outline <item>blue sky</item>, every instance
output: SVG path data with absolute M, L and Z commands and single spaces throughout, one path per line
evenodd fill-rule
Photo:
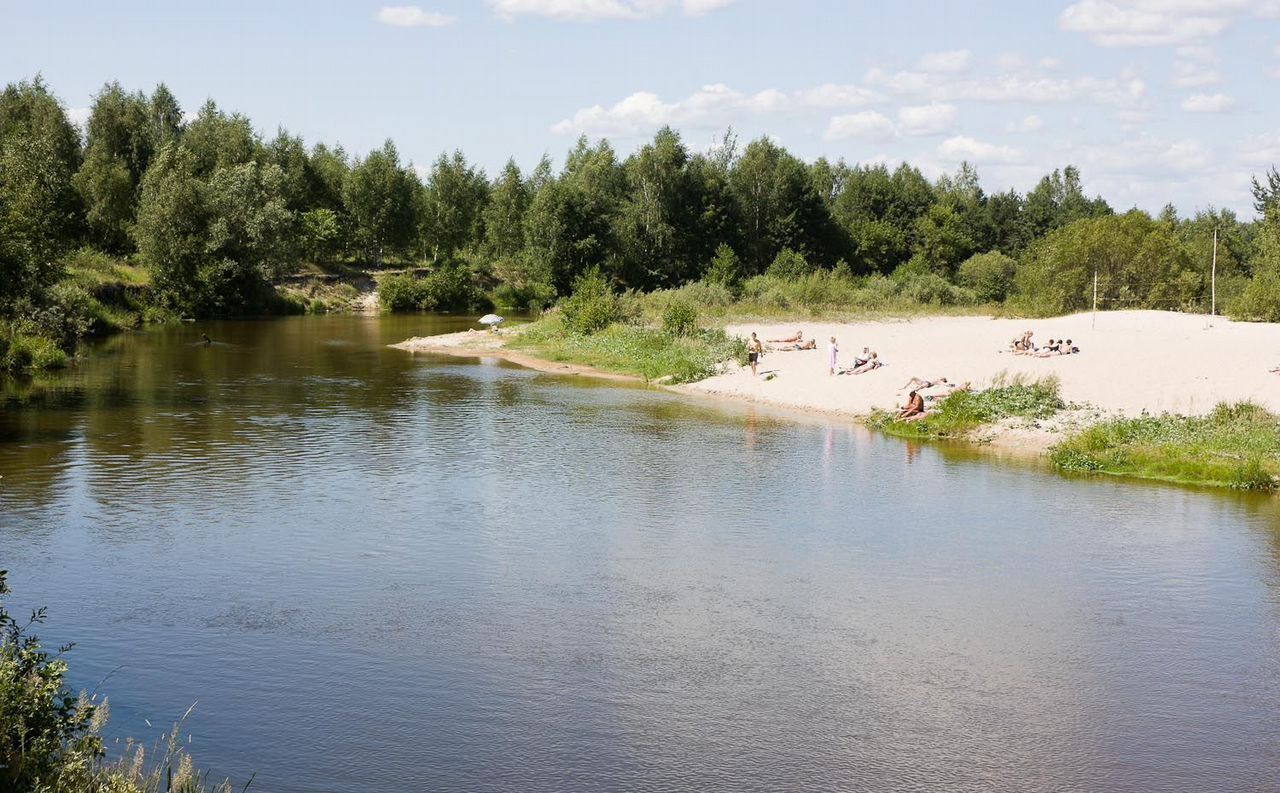
M 352 153 L 364 153 L 391 136 L 405 157 L 424 167 L 441 151 L 459 148 L 493 174 L 509 156 L 530 168 L 545 151 L 559 161 L 578 135 L 606 136 L 625 154 L 666 123 L 678 129 L 692 148 L 702 150 L 731 124 L 743 142 L 767 133 L 807 160 L 821 155 L 857 162 L 908 160 L 934 176 L 974 162 L 987 189 L 1029 189 L 1045 171 L 1071 162 L 1081 168 L 1086 186 L 1122 209 L 1134 205 L 1154 211 L 1170 200 L 1185 214 L 1210 205 L 1230 207 L 1252 218 L 1249 177 L 1280 161 L 1280 111 L 1274 88 L 1280 78 L 1280 0 L 976 0 L 972 2 L 851 2 L 756 0 L 431 0 L 414 5 L 313 0 L 201 3 L 86 2 L 28 3 L 0 0 L 0 76 L 7 82 L 41 73 L 78 118 L 105 80 L 147 90 L 164 80 L 190 112 L 211 96 L 225 109 L 244 112 L 268 135 L 281 125 L 311 141 L 340 142 Z

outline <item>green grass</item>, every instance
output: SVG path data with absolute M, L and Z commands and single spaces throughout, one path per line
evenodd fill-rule
M 637 376 L 649 381 L 660 380 L 673 383 L 685 383 L 703 379 L 715 373 L 717 366 L 727 360 L 745 360 L 745 342 L 729 336 L 719 329 L 702 329 L 685 336 L 677 336 L 641 324 L 615 323 L 594 334 L 570 333 L 559 315 L 553 314 L 529 325 L 509 342 L 508 347 L 527 351 L 544 359 L 590 366 L 607 372 Z
M 1081 431 L 1056 446 L 1051 453 L 1052 462 L 1064 471 L 1097 472 L 1173 482 L 1250 490 L 1275 491 L 1280 470 L 1280 418 L 1254 403 L 1220 403 L 1208 417 L 1189 417 L 1168 415 L 1110 419 Z
M 1059 384 L 1056 378 L 1050 377 L 1028 383 L 1016 379 L 1010 382 L 999 381 L 983 390 L 957 392 L 948 397 L 924 419 L 912 422 L 896 420 L 894 412 L 876 411 L 871 415 L 868 425 L 897 437 L 927 439 L 960 438 L 982 426 L 1013 417 L 1035 420 L 1043 420 L 1051 417 L 1066 406 L 1059 395 Z

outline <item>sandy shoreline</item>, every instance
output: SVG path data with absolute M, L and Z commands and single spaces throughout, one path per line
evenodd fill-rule
M 1008 449 L 1039 452 L 1057 440 L 1065 430 L 1085 425 L 1105 415 L 1151 413 L 1205 414 L 1221 401 L 1251 400 L 1280 413 L 1280 377 L 1267 371 L 1280 363 L 1280 325 L 1236 322 L 1199 315 L 1154 311 L 1100 312 L 1095 319 L 1089 314 L 1035 320 L 980 317 L 932 317 L 847 323 L 792 322 L 728 326 L 727 331 L 744 337 L 754 330 L 763 339 L 783 338 L 802 328 L 805 338 L 818 338 L 818 350 L 765 353 L 759 370 L 773 377 L 752 377 L 748 368 L 732 365 L 727 372 L 693 384 L 673 387 L 676 392 L 749 401 L 808 413 L 815 412 L 857 420 L 873 411 L 901 405 L 906 395 L 900 388 L 912 377 L 972 382 L 979 388 L 1000 377 L 1057 375 L 1065 401 L 1087 406 L 1085 410 L 1069 411 L 1042 425 L 1013 424 L 985 429 L 975 440 Z M 542 371 L 635 380 L 584 367 L 547 361 L 503 349 L 504 337 L 475 332 L 410 340 L 394 346 L 410 350 L 504 359 Z M 1010 355 L 1007 342 L 1025 329 L 1034 329 L 1037 343 L 1068 337 L 1082 350 L 1079 355 L 1039 358 Z M 865 346 L 877 351 L 887 366 L 864 375 L 828 375 L 826 346 L 830 336 L 838 338 L 840 366 Z

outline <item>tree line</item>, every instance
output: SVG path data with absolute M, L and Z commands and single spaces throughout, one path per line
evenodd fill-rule
M 1085 195 L 1078 170 L 1070 165 L 1046 175 L 1027 192 L 986 193 L 971 165 L 932 181 L 913 166 L 801 160 L 765 136 L 741 146 L 731 132 L 705 153 L 692 151 L 670 127 L 624 158 L 605 140 L 579 139 L 558 171 L 547 156 L 526 174 L 511 160 L 493 179 L 459 152 L 440 154 L 422 179 L 391 143 L 354 157 L 339 146 L 311 145 L 282 129 L 268 140 L 246 118 L 207 101 L 189 121 L 163 83 L 147 94 L 109 82 L 95 97 L 83 134 L 41 78 L 8 85 L 0 97 L 0 318 L 41 302 L 70 250 L 88 248 L 146 266 L 159 302 L 185 316 L 230 316 L 262 311 L 269 304 L 272 282 L 304 261 L 408 262 L 460 273 L 507 304 L 544 305 L 567 293 L 581 274 L 599 270 L 616 288 L 646 291 L 675 287 L 709 276 L 730 282 L 772 272 L 795 275 L 794 265 L 858 276 L 929 277 L 963 285 L 985 302 L 1017 297 L 1037 311 L 1085 308 L 1097 272 L 1107 307 L 1187 308 L 1205 304 L 1213 231 L 1219 232 L 1218 273 L 1226 294 L 1242 296 L 1258 277 L 1280 285 L 1274 206 L 1280 183 L 1274 169 L 1253 186 L 1261 221 L 1241 221 L 1231 211 L 1208 209 L 1182 219 L 1171 206 L 1155 217 L 1134 209 L 1118 215 L 1104 199 Z M 1267 301 L 1254 300 L 1257 316 L 1267 315 Z

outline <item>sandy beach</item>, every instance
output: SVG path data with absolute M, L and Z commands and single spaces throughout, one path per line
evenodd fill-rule
M 969 381 L 979 388 L 1002 375 L 1035 378 L 1052 374 L 1060 379 L 1062 396 L 1069 402 L 1086 403 L 1110 413 L 1171 412 L 1192 415 L 1209 412 L 1218 402 L 1250 399 L 1280 412 L 1280 377 L 1267 371 L 1280 363 L 1280 325 L 1232 322 L 1222 318 L 1158 311 L 1099 312 L 1095 321 L 1089 313 L 1049 319 L 997 319 L 978 317 L 936 317 L 841 324 L 795 321 L 783 324 L 733 325 L 727 331 L 744 337 L 754 330 L 762 339 L 783 338 L 802 328 L 806 338 L 818 338 L 818 350 L 766 353 L 759 371 L 777 376 L 753 378 L 744 367 L 682 388 L 690 391 L 742 398 L 781 406 L 860 415 L 901 404 L 905 396 L 900 387 L 912 377 Z M 1036 344 L 1047 344 L 1050 338 L 1073 339 L 1081 354 L 1043 358 L 1011 355 L 1008 341 L 1026 329 L 1034 330 Z M 886 366 L 864 375 L 828 375 L 826 342 L 836 335 L 842 367 L 866 346 L 879 353 Z

